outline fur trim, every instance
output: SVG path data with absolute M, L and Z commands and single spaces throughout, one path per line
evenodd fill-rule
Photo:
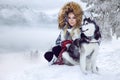
M 77 23 L 75 27 L 80 27 L 81 25 L 82 19 L 83 11 L 81 7 L 78 3 L 74 2 L 70 2 L 66 4 L 65 4 L 60 11 L 58 17 L 59 28 L 62 29 L 66 24 L 66 16 L 69 12 L 70 11 L 71 11 L 75 14 Z

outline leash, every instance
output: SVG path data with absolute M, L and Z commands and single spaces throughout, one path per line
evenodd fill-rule
M 59 54 L 57 61 L 53 64 L 57 64 L 62 65 L 64 64 L 63 61 L 62 55 L 65 50 L 65 48 L 63 48 Z
M 60 51 L 57 61 L 53 64 L 63 65 L 64 64 L 62 56 L 63 52 L 66 51 L 67 47 L 66 46 L 67 44 L 71 44 L 72 42 L 72 40 L 67 40 L 63 41 L 61 45 L 62 45 L 62 48 L 61 53 Z

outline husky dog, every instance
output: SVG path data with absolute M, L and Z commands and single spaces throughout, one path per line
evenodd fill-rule
M 83 25 L 81 29 L 82 33 L 81 34 L 80 46 L 81 52 L 80 61 L 80 65 L 82 72 L 86 74 L 87 72 L 87 70 L 89 70 L 94 73 L 97 73 L 98 69 L 96 65 L 96 58 L 98 54 L 99 46 L 101 35 L 99 30 L 99 26 L 92 20 L 89 18 L 85 18 L 83 22 Z
M 76 39 L 70 46 L 67 51 L 68 52 L 64 52 L 63 55 L 63 59 L 74 65 L 79 64 L 82 72 L 86 74 L 87 74 L 87 71 L 92 71 L 90 72 L 97 73 L 98 71 L 98 69 L 96 65 L 96 58 L 98 54 L 99 47 L 101 36 L 99 29 L 99 25 L 98 27 L 97 25 L 94 21 L 89 18 L 85 18 L 83 21 L 83 25 L 81 29 L 81 36 L 80 34 L 81 38 L 80 39 Z

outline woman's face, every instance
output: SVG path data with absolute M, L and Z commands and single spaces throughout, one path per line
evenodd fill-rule
M 74 14 L 75 13 L 70 12 L 68 15 L 68 22 L 70 25 L 71 26 L 75 26 L 76 24 L 76 18 Z

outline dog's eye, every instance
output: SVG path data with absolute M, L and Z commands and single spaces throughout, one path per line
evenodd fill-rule
M 89 29 L 86 29 L 87 32 Z
M 85 25 L 89 24 L 87 23 L 89 22 L 85 23 Z
M 87 25 L 89 23 L 86 21 L 85 20 L 84 25 Z

